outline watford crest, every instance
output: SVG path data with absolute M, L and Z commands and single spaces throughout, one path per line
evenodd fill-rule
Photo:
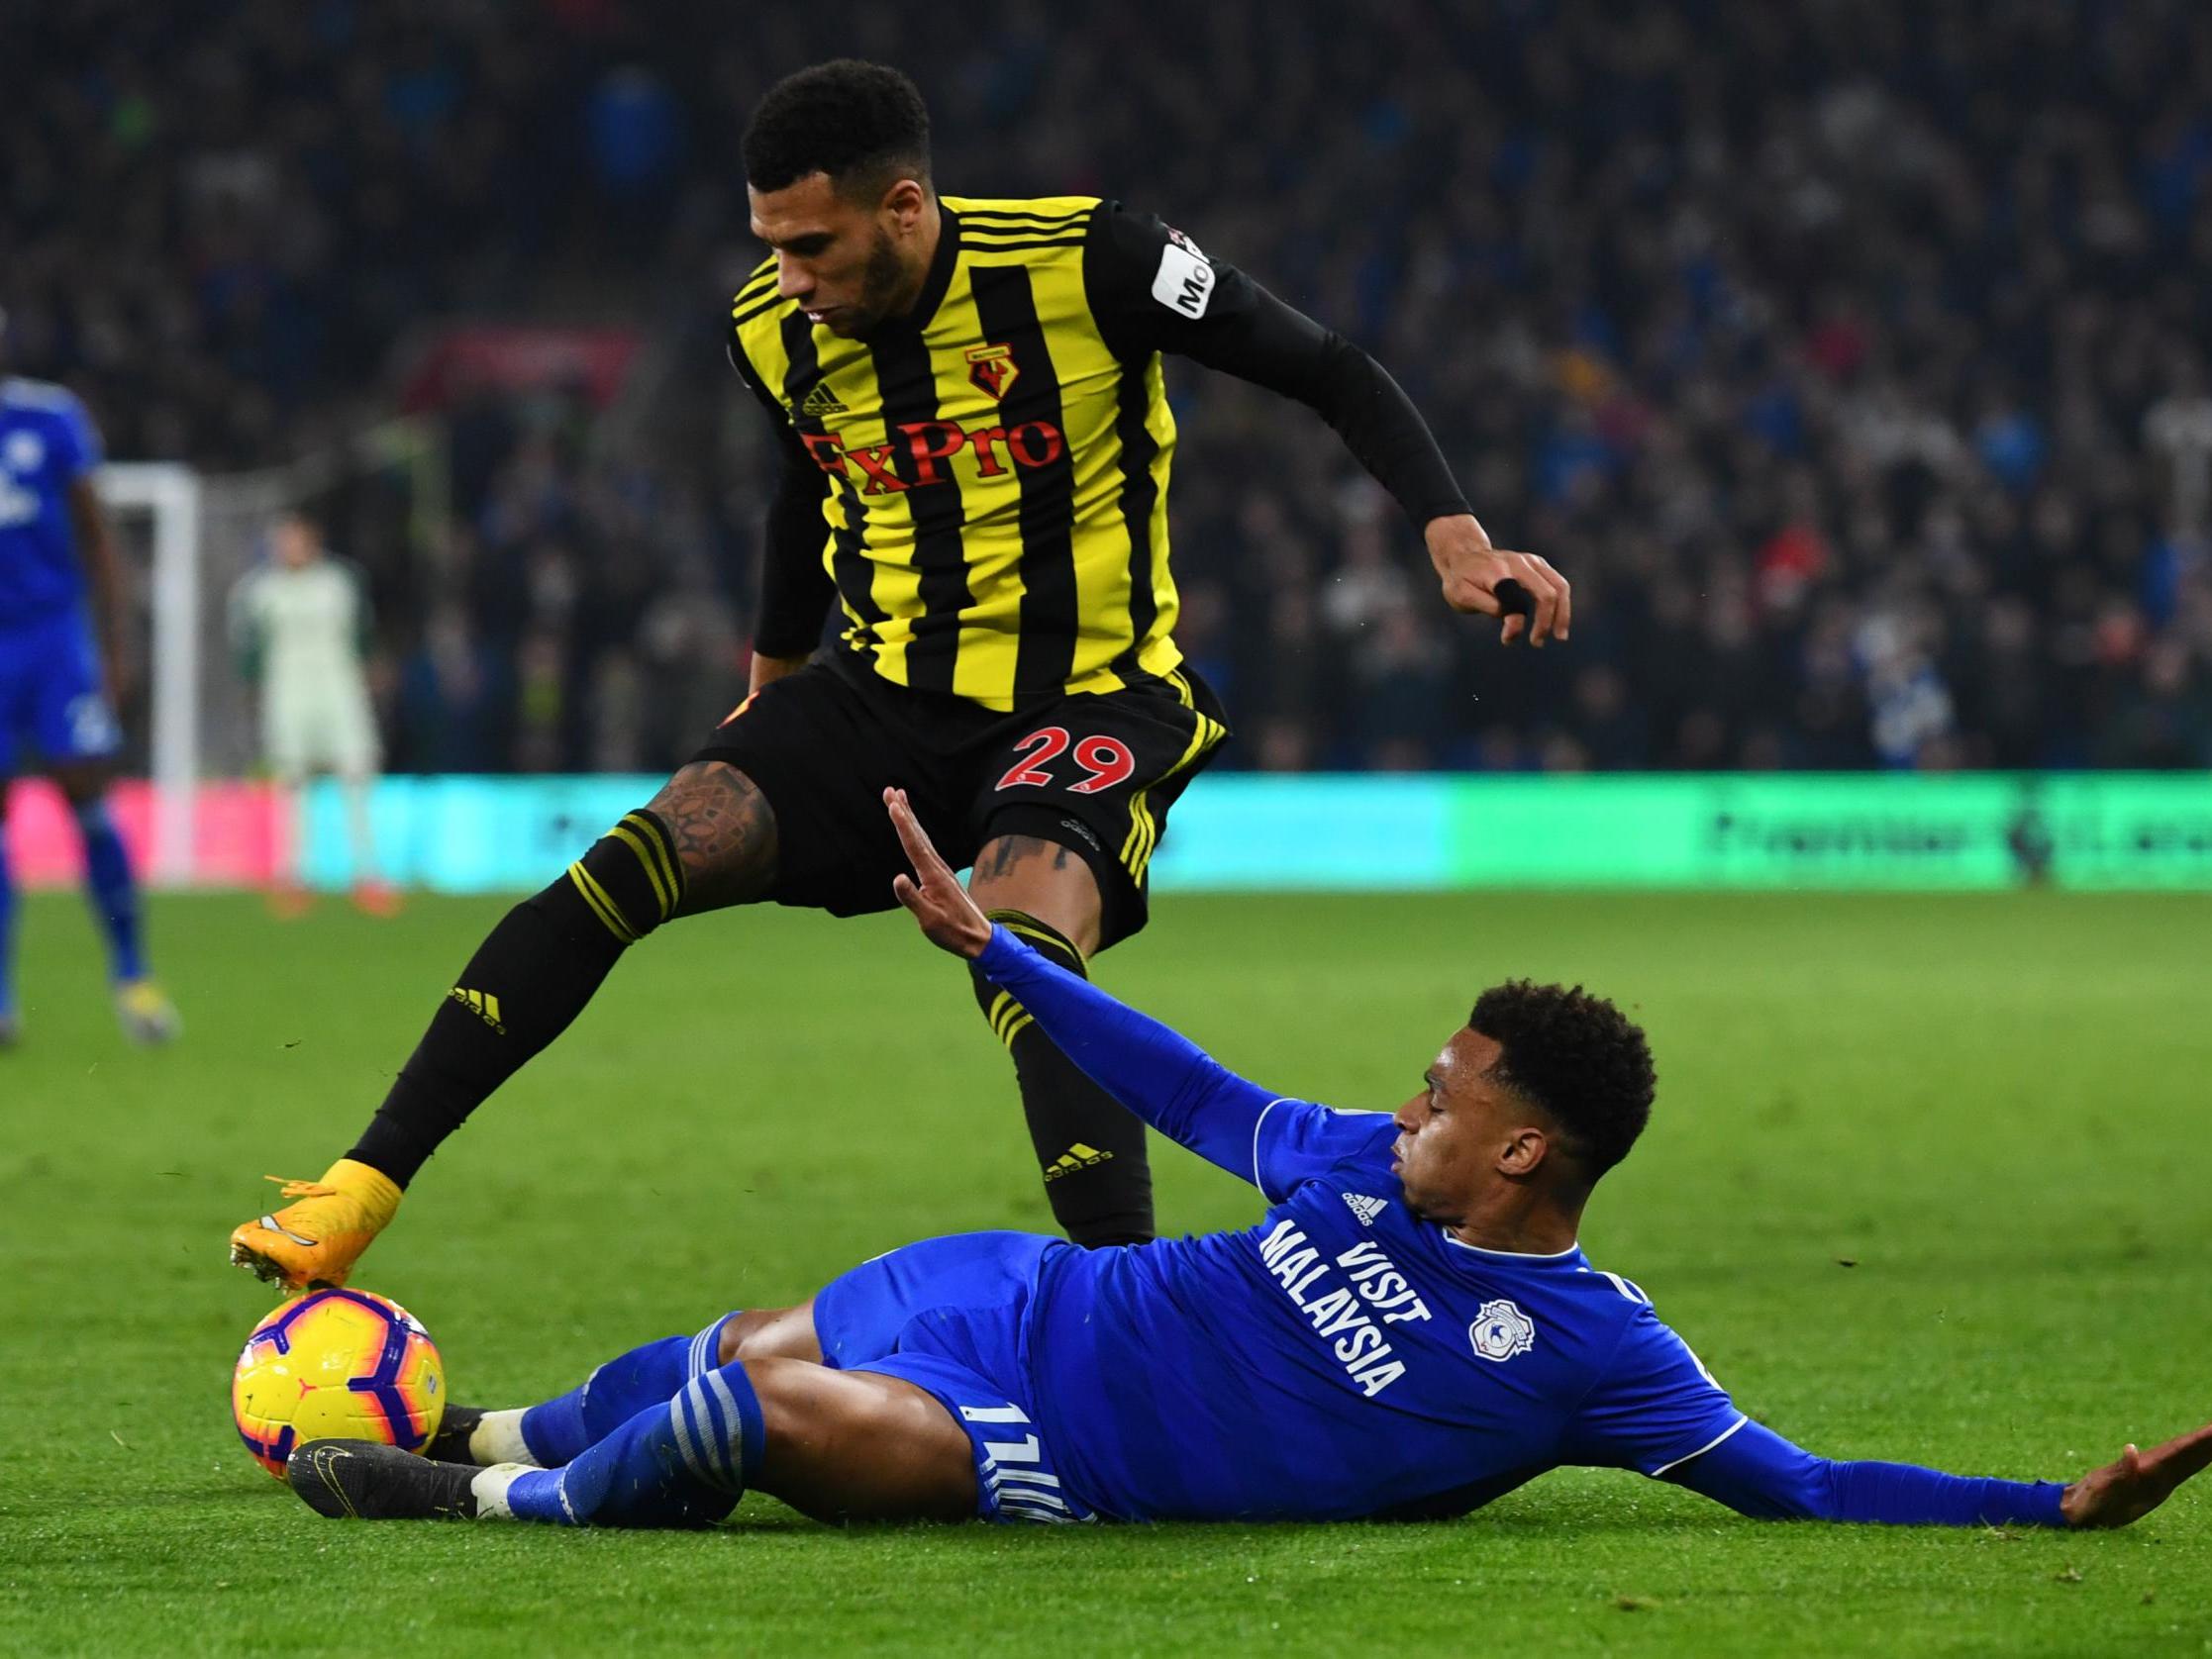
M 965 350 L 964 357 L 970 363 L 969 378 L 974 386 L 995 401 L 1001 400 L 1019 377 L 1020 369 L 1014 359 L 1012 346 L 1007 343 L 990 343 Z

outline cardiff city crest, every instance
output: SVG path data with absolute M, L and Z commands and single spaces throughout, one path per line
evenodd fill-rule
M 1469 1327 L 1470 1342 L 1476 1354 L 1488 1360 L 1502 1362 L 1533 1349 L 1535 1333 L 1534 1321 L 1511 1301 L 1501 1299 L 1485 1303 Z

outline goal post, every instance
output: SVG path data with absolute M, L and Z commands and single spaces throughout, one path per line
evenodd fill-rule
M 157 884 L 182 885 L 193 879 L 196 802 L 201 766 L 202 482 L 193 468 L 175 462 L 114 462 L 100 469 L 99 490 L 110 509 L 145 513 L 151 522 L 150 622 L 150 776 L 154 792 L 153 829 L 149 874 Z

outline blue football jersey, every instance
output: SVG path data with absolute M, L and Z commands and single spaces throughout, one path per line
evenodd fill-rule
M 999 926 L 973 966 L 1019 1003 L 1068 1058 L 1155 1129 L 1255 1185 L 1271 1208 L 1251 1229 L 1092 1252 L 1059 1245 L 1015 1252 L 1034 1267 L 1033 1292 L 1010 1300 L 992 1291 L 990 1308 L 1012 1310 L 1012 1326 L 962 1358 L 987 1393 L 1019 1396 L 1013 1420 L 1037 1422 L 1024 1447 L 1034 1463 L 1049 1446 L 1058 1509 L 1117 1518 L 1336 1518 L 1458 1514 L 1564 1463 L 1620 1467 L 1671 1480 L 1748 1514 L 1896 1523 L 2063 1525 L 2063 1484 L 1956 1476 L 1910 1464 L 1819 1458 L 1745 1417 L 1631 1281 L 1593 1268 L 1577 1247 L 1548 1256 L 1475 1248 L 1409 1212 L 1392 1166 L 1393 1115 L 1339 1112 L 1274 1094 L 1232 1073 L 1186 1038 L 1043 957 Z M 1002 1234 L 943 1242 L 1009 1268 Z M 948 1316 L 946 1327 L 995 1329 Z
M 1745 1419 L 1631 1282 L 1593 1268 L 1578 1248 L 1544 1257 L 1474 1249 L 1408 1212 L 1391 1164 L 1392 1117 L 1281 1100 L 1264 1109 L 1252 1135 L 1252 1179 L 1273 1206 L 1253 1229 L 1128 1248 L 1056 1254 L 1048 1264 L 1032 1318 L 1030 1355 L 1043 1428 L 1071 1490 L 1106 1515 L 1333 1519 L 1463 1513 L 1561 1463 L 1621 1466 L 1656 1475 L 1724 1439 Z
M 66 611 L 81 600 L 83 589 L 68 502 L 70 484 L 99 465 L 103 456 L 98 433 L 77 398 L 60 387 L 22 378 L 0 379 L 0 628 L 28 623 Z

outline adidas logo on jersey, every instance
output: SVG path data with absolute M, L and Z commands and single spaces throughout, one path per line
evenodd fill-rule
M 1371 1226 L 1377 1217 L 1387 1205 L 1388 1201 L 1374 1197 L 1345 1192 L 1341 1196 L 1363 1226 Z
M 473 1013 L 498 1034 L 505 1035 L 506 1031 L 501 1020 L 500 1004 L 496 996 L 455 986 L 449 991 L 451 999 Z
M 800 404 L 801 413 L 810 416 L 820 416 L 849 413 L 848 408 L 836 395 L 826 382 L 818 382 Z
M 1112 1159 L 1113 1155 L 1110 1151 L 1101 1151 L 1078 1142 L 1073 1144 L 1056 1160 L 1045 1167 L 1044 1178 L 1048 1183 L 1082 1169 L 1095 1166 Z

